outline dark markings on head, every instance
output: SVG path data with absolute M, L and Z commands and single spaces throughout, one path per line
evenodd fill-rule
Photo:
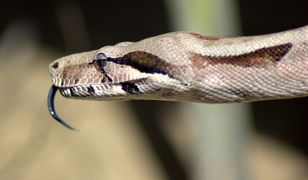
M 91 86 L 87 87 L 85 87 L 87 88 L 83 90 L 87 92 L 88 93 L 84 93 L 78 92 L 80 91 L 73 88 L 74 87 L 69 88 L 71 93 L 72 98 L 73 97 L 77 97 L 81 96 L 82 97 L 86 97 L 90 96 L 95 93 L 95 91 L 93 87 Z
M 108 58 L 107 61 L 113 62 L 117 64 L 124 65 L 128 65 L 142 72 L 155 74 L 154 73 L 169 75 L 167 76 L 173 77 L 172 73 L 169 72 L 172 71 L 172 66 L 168 63 L 162 59 L 157 56 L 147 52 L 139 51 L 135 51 L 127 54 L 122 57 L 114 58 Z
M 91 86 L 87 87 L 87 89 L 88 93 L 93 94 L 95 93 L 95 91 L 93 87 Z
M 135 94 L 140 93 L 140 91 L 138 87 L 138 86 L 133 83 L 129 82 L 123 82 L 125 83 L 121 83 L 122 89 L 123 90 L 131 94 Z
M 72 97 L 73 96 L 77 95 L 76 94 L 76 91 L 72 86 L 70 89 Z
M 105 73 L 101 81 L 102 83 L 106 83 L 113 82 L 113 80 Z
M 258 49 L 252 52 L 240 55 L 234 56 L 220 56 L 222 57 L 203 56 L 198 54 L 192 53 L 190 59 L 194 67 L 201 69 L 208 65 L 227 64 L 228 64 L 245 67 L 263 67 L 267 65 L 275 63 L 279 61 L 289 52 L 292 47 L 292 43 L 287 43 L 285 44 L 269 47 Z
M 75 84 L 77 84 L 80 80 L 81 79 L 77 78 L 75 80 Z

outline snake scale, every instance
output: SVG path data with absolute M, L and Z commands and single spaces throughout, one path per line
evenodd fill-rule
M 185 101 L 205 103 L 231 103 L 303 97 L 308 96 L 308 25 L 303 27 L 283 32 L 257 36 L 225 37 L 204 36 L 194 32 L 173 32 L 149 38 L 136 42 L 124 42 L 111 46 L 105 46 L 97 50 L 75 54 L 63 57 L 51 63 L 49 67 L 53 84 L 49 92 L 48 101 L 49 111 L 55 119 L 67 127 L 72 128 L 58 117 L 55 111 L 53 103 L 55 94 L 57 90 L 65 97 L 85 99 L 102 100 L 154 100 Z

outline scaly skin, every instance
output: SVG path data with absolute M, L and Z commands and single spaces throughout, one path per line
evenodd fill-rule
M 245 37 L 209 37 L 189 32 L 174 32 L 145 39 L 138 42 L 125 42 L 112 46 L 106 46 L 94 51 L 75 54 L 61 58 L 50 64 L 49 68 L 52 75 L 53 85 L 59 88 L 63 96 L 83 99 L 106 100 L 120 100 L 143 99 L 199 102 L 206 103 L 225 103 L 255 101 L 274 99 L 303 97 L 308 95 L 308 26 L 284 32 L 266 35 Z

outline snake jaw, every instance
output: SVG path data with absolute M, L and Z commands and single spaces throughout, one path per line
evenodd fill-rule
M 60 92 L 62 96 L 71 98 L 88 99 L 99 99 L 108 100 L 108 98 L 113 98 L 124 99 L 123 96 L 127 96 L 129 94 L 142 94 L 142 93 L 138 87 L 138 84 L 144 83 L 149 79 L 145 78 L 139 78 L 141 79 L 137 79 L 116 83 L 111 83 L 113 82 L 99 84 L 83 85 L 78 85 L 66 87 L 58 87 Z
M 125 64 L 117 64 L 113 62 L 108 62 L 104 67 L 103 72 L 97 70 L 94 63 L 86 63 L 74 65 L 61 66 L 60 64 L 65 64 L 58 59 L 60 68 L 56 69 L 50 69 L 53 85 L 59 88 L 61 95 L 68 98 L 80 99 L 101 100 L 105 101 L 112 100 L 116 100 L 153 99 L 167 100 L 167 97 L 171 98 L 172 95 L 176 95 L 178 91 L 183 91 L 181 82 L 167 74 L 155 69 L 150 69 L 149 72 L 142 72 L 145 68 L 141 69 L 141 70 Z M 53 63 L 49 66 L 52 67 Z

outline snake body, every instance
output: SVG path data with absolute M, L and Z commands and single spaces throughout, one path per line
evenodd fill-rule
M 79 53 L 60 58 L 50 64 L 49 69 L 51 73 L 54 90 L 59 89 L 62 95 L 66 97 L 99 100 L 131 100 L 138 99 L 184 101 L 207 103 L 228 103 L 254 101 L 301 97 L 308 96 L 308 26 L 277 33 L 257 36 L 235 37 L 221 37 L 205 36 L 192 32 L 174 32 L 152 37 L 136 42 L 124 42 L 111 46 L 106 46 L 94 51 Z

